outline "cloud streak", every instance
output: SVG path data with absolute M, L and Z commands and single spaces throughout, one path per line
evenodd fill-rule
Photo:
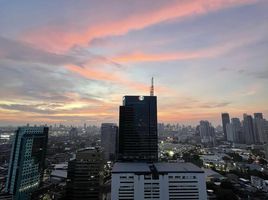
M 68 32 L 61 30 L 56 27 L 43 27 L 37 30 L 33 30 L 25 34 L 22 39 L 39 46 L 40 48 L 44 48 L 53 51 L 65 51 L 71 48 L 75 45 L 87 45 L 91 40 L 108 36 L 112 36 L 123 35 L 127 33 L 132 30 L 138 30 L 143 29 L 149 26 L 169 20 L 174 19 L 180 19 L 186 17 L 204 14 L 222 9 L 239 5 L 243 5 L 257 2 L 254 0 L 221 0 L 217 1 L 209 0 L 204 0 L 196 1 L 190 0 L 192 1 L 176 1 L 161 7 L 158 9 L 147 12 L 141 13 L 137 15 L 135 13 L 129 16 L 124 19 L 122 15 L 122 20 L 111 21 L 103 23 L 97 24 L 93 26 L 88 27 L 86 31 L 78 32 Z

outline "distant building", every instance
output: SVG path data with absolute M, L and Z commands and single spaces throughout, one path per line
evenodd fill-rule
M 130 199 L 134 200 L 153 199 L 163 200 L 174 199 L 198 199 L 203 200 L 207 199 L 207 196 L 204 172 L 196 166 L 190 163 L 115 163 L 115 164 L 112 170 L 112 189 L 111 200 L 117 200 Z
M 256 142 L 261 143 L 263 143 L 268 142 L 267 140 L 267 136 L 265 132 L 265 125 L 266 121 L 267 120 L 263 119 L 263 114 L 261 113 L 254 113 L 254 121 L 253 119 L 254 125 L 254 134 L 256 138 Z
M 254 118 L 263 119 L 263 113 L 254 113 Z
M 125 96 L 123 99 L 123 104 L 120 108 L 119 127 L 119 159 L 127 161 L 158 161 L 158 147 L 157 124 L 157 96 Z
M 27 200 L 31 199 L 31 193 L 35 191 L 40 185 L 42 180 L 44 167 L 45 158 L 47 147 L 48 131 L 48 127 L 21 127 L 17 130 L 12 148 L 9 166 L 8 179 L 7 178 L 6 191 L 9 193 L 14 195 L 14 199 L 19 200 Z
M 235 133 L 234 126 L 233 127 L 232 123 L 228 123 L 227 125 L 226 123 L 226 129 L 227 137 L 227 141 L 232 142 L 234 142 Z
M 200 120 L 199 131 L 201 139 L 201 142 L 204 144 L 213 144 L 214 146 L 215 140 L 215 130 L 213 126 L 207 121 L 202 120 L 201 122 Z
M 230 118 L 228 113 L 222 113 L 222 123 L 224 135 L 224 140 L 227 140 L 227 136 L 226 125 L 230 123 Z
M 226 127 L 227 137 L 227 141 L 229 141 L 235 143 L 244 143 L 243 133 L 240 120 L 238 119 L 240 118 L 232 118 L 231 121 L 231 123 L 227 124 Z
M 245 143 L 248 144 L 253 144 L 257 143 L 257 138 L 255 134 L 254 129 L 253 120 L 251 115 L 244 114 L 243 117 L 244 118 L 243 125 L 244 132 L 245 138 Z
M 93 148 L 88 148 L 78 151 L 74 160 L 69 161 L 68 165 L 67 180 L 67 198 L 70 200 L 89 200 L 87 199 L 96 200 L 100 200 L 100 186 L 101 182 L 102 162 L 102 154 L 98 149 L 91 147 Z
M 241 123 L 239 118 L 232 118 L 231 121 L 233 127 L 234 133 L 234 142 L 237 143 L 244 143 L 245 139 L 243 136 L 243 131 Z
M 101 145 L 104 151 L 104 159 L 107 160 L 115 160 L 117 157 L 118 148 L 117 150 L 118 143 L 118 127 L 116 124 L 112 123 L 103 123 L 101 126 Z
M 70 131 L 69 132 L 69 137 L 70 139 L 74 139 L 77 138 L 78 134 L 78 132 L 77 128 L 72 127 Z

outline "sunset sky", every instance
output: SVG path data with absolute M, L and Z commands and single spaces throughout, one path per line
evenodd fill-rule
M 151 77 L 155 77 L 155 93 L 158 97 L 158 122 L 196 124 L 203 119 L 209 120 L 215 125 L 220 124 L 220 112 L 229 112 L 232 117 L 242 117 L 243 113 L 263 112 L 268 119 L 268 0 L 119 0 L 12 0 L 0 0 L 0 125 L 18 125 L 27 123 L 34 124 L 47 123 L 51 124 L 58 123 L 80 125 L 84 123 L 98 125 L 103 122 L 118 122 L 118 109 L 124 95 L 149 95 Z

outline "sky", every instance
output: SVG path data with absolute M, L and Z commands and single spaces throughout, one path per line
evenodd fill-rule
M 220 124 L 220 116 L 222 112 L 229 112 L 231 117 L 242 117 L 243 113 L 263 112 L 268 119 L 268 0 L 106 0 L 48 0 L 44 1 L 40 0 L 0 0 L 0 125 L 43 124 L 52 124 L 57 123 L 79 125 L 85 123 L 98 125 L 103 122 L 118 122 L 119 109 L 124 95 L 149 95 L 151 76 L 155 81 L 155 94 L 158 99 L 158 121 L 168 123 L 196 124 L 201 120 L 208 120 L 214 124 Z

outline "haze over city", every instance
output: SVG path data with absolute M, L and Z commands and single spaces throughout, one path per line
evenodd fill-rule
M 268 43 L 268 0 L 237 0 L 163 1 L 157 0 L 135 1 L 90 1 L 32 1 L 14 1 L 2 0 L 0 6 L 0 125 L 17 125 L 30 123 L 96 124 L 112 121 L 118 122 L 118 108 L 124 95 L 149 95 L 151 77 L 155 77 L 155 94 L 158 99 L 158 122 L 196 124 L 202 119 L 207 119 L 216 125 L 221 123 L 221 112 L 228 112 L 232 116 L 242 117 L 243 113 L 262 112 L 267 118 L 268 112 L 268 65 L 267 61 Z

